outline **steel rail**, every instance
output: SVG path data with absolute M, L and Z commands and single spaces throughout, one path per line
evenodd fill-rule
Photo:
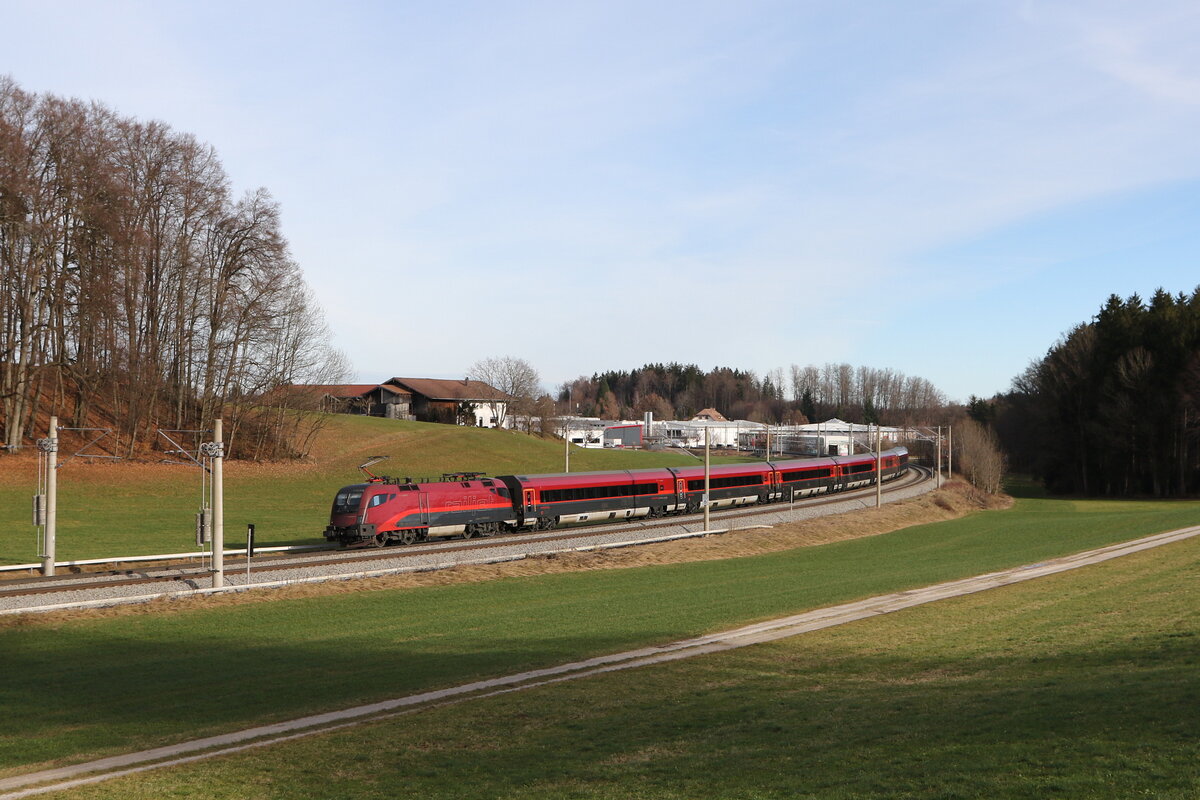
M 257 574 L 315 566 L 330 566 L 423 555 L 468 551 L 483 551 L 531 542 L 563 542 L 629 530 L 647 532 L 686 524 L 699 514 L 657 518 L 652 522 L 589 525 L 555 530 L 466 540 L 455 539 L 404 546 L 336 551 L 337 555 L 327 556 L 311 553 L 298 556 L 252 561 L 253 571 Z M 0 582 L 0 597 L 14 597 L 109 588 L 163 582 L 186 582 L 208 578 L 213 573 L 207 568 L 174 568 L 165 566 L 153 569 L 64 574 L 49 577 L 39 576 Z M 862 495 L 874 494 L 876 488 L 872 485 L 838 493 L 814 495 L 797 502 L 735 507 L 711 513 L 714 522 L 778 513 L 796 508 L 812 508 L 856 500 Z M 884 493 L 892 493 L 932 479 L 925 467 L 911 465 L 907 475 L 884 484 Z M 230 573 L 246 568 L 246 558 L 226 561 Z M 245 549 L 226 553 L 245 553 Z

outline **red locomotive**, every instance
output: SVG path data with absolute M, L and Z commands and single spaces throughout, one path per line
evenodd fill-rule
M 445 475 L 440 481 L 415 482 L 371 475 L 368 482 L 343 487 L 336 495 L 325 539 L 347 545 L 370 543 L 381 546 L 394 542 L 409 544 L 431 538 L 455 536 L 469 538 L 519 530 L 548 530 L 558 525 L 692 513 L 700 510 L 704 495 L 704 468 L 696 466 L 565 474 L 485 476 L 476 472 Z M 712 466 L 709 471 L 710 508 L 770 503 L 864 486 L 875 482 L 876 458 L 874 453 L 854 456 Z M 907 471 L 908 449 L 899 446 L 881 455 L 883 480 L 891 480 Z

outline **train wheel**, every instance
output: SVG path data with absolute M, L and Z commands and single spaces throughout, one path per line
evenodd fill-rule
M 372 540 L 372 544 L 376 547 L 381 548 L 386 546 L 389 540 L 389 536 L 385 533 L 377 533 Z
M 483 537 L 491 537 L 495 535 L 499 526 L 499 523 L 487 523 L 480 526 L 479 534 Z
M 403 530 L 399 536 L 399 542 L 403 545 L 410 545 L 416 542 L 417 538 L 417 534 L 416 531 L 410 530 Z

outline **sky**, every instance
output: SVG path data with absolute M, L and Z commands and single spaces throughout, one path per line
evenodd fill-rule
M 25 90 L 100 101 L 125 116 L 163 121 L 215 147 L 239 194 L 264 186 L 281 205 L 284 233 L 359 381 L 376 382 L 395 376 L 460 378 L 480 359 L 512 355 L 534 365 L 548 390 L 580 375 L 674 361 L 757 371 L 831 362 L 899 370 L 931 381 L 954 401 L 1001 392 L 1073 326 L 1091 319 L 1109 295 L 1193 292 L 1200 278 L 1200 3 L 1182 2 L 756 2 L 304 2 L 0 0 L 0 69 Z

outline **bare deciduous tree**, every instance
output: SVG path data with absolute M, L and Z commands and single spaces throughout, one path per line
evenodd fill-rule
M 498 397 L 489 402 L 489 407 L 496 419 L 497 426 L 503 426 L 508 415 L 531 417 L 533 412 L 534 399 L 542 393 L 538 372 L 524 359 L 508 356 L 487 358 L 476 362 L 468 371 L 468 377 L 486 383 L 503 393 L 507 397 Z
M 674 415 L 674 411 L 670 403 L 664 398 L 656 393 L 650 393 L 640 398 L 634 407 L 634 411 L 640 416 L 648 412 L 653 413 L 655 418 L 659 420 L 668 420 L 672 419 Z
M 229 180 L 212 149 L 162 123 L 123 118 L 103 105 L 24 93 L 11 79 L 0 77 L 0 392 L 5 445 L 18 446 L 28 436 L 37 412 L 66 414 L 72 402 L 77 425 L 99 412 L 114 423 L 121 446 L 132 453 L 157 424 L 194 428 L 218 415 L 226 415 L 231 439 L 254 427 L 254 453 L 276 455 L 289 450 L 278 416 L 267 409 L 268 392 L 289 381 L 307 378 L 306 371 L 335 372 L 344 358 L 327 353 L 328 334 L 282 235 L 277 206 L 262 189 L 233 204 L 229 198 Z
M 1001 492 L 1005 470 L 1005 458 L 994 433 L 988 428 L 970 419 L 958 424 L 954 430 L 954 447 L 957 452 L 955 464 L 959 472 L 967 478 L 968 482 L 980 490 L 993 494 Z

